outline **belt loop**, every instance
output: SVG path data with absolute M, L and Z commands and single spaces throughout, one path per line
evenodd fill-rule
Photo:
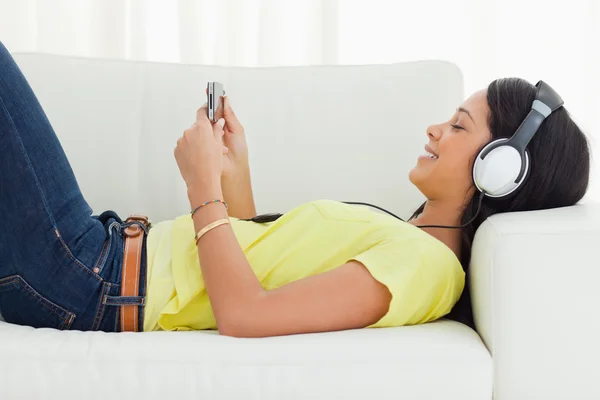
M 114 226 L 115 227 L 117 228 L 117 233 L 121 236 L 122 236 L 121 229 L 121 223 L 117 222 L 119 221 L 114 221 L 109 225 L 108 230 L 109 236 L 112 236 L 112 232 Z

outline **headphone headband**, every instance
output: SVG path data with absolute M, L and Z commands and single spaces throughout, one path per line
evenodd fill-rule
M 535 105 L 536 101 L 542 103 L 548 107 L 553 112 L 562 106 L 563 106 L 564 102 L 560 95 L 550 86 L 544 82 L 540 80 L 536 85 L 538 91 L 534 103 Z
M 532 104 L 531 110 L 510 140 L 505 144 L 513 146 L 523 156 L 526 148 L 526 147 L 537 131 L 542 123 L 552 112 L 556 110 L 564 104 L 564 102 L 557 92 L 541 80 L 535 85 L 538 88 L 535 99 Z

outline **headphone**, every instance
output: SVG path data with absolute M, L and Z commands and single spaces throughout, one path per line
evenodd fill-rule
M 515 132 L 512 137 L 494 140 L 481 149 L 475 160 L 472 173 L 474 184 L 483 196 L 495 199 L 501 199 L 505 198 L 522 186 L 529 174 L 531 166 L 529 153 L 526 148 L 544 120 L 565 103 L 556 91 L 543 81 L 536 83 L 537 92 L 529 113 Z
M 494 140 L 481 149 L 476 158 L 473 166 L 472 175 L 474 183 L 480 193 L 477 210 L 474 217 L 466 223 L 458 226 L 432 225 L 419 225 L 418 228 L 436 228 L 459 229 L 467 226 L 475 220 L 481 208 L 483 198 L 504 199 L 521 187 L 528 176 L 531 168 L 529 154 L 526 147 L 538 130 L 543 121 L 553 112 L 562 106 L 564 102 L 557 92 L 544 82 L 540 81 L 536 84 L 537 92 L 529 113 L 515 132 L 512 137 Z M 350 202 L 343 202 L 347 204 L 362 205 L 373 207 L 385 212 L 402 221 L 400 217 L 380 207 L 368 203 Z

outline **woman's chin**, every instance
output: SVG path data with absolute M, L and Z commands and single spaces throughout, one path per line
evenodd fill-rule
M 417 182 L 419 182 L 421 173 L 422 175 L 421 171 L 418 170 L 421 169 L 417 166 L 415 166 L 409 171 L 408 176 L 409 180 L 413 185 L 418 186 Z
M 408 175 L 410 182 L 418 188 L 425 182 L 430 174 L 430 170 L 419 163 L 410 170 Z

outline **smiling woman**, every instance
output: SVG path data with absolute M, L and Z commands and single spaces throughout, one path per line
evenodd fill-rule
M 425 132 L 432 157 L 420 158 L 408 177 L 428 199 L 408 223 L 361 207 L 324 199 L 303 204 L 280 217 L 256 217 L 249 177 L 248 154 L 243 127 L 226 100 L 224 120 L 212 125 L 202 107 L 190 119 L 190 125 L 178 140 L 173 154 L 186 184 L 191 213 L 137 231 L 144 239 L 139 253 L 141 270 L 139 282 L 123 272 L 125 237 L 132 227 L 110 210 L 93 217 L 58 140 L 34 94 L 6 49 L 0 47 L 0 171 L 0 212 L 8 229 L 0 235 L 0 310 L 9 323 L 63 329 L 123 331 L 121 311 L 127 307 L 137 309 L 140 330 L 217 329 L 226 336 L 256 337 L 370 327 L 387 327 L 425 323 L 449 315 L 470 324 L 470 313 L 465 285 L 473 233 L 485 218 L 497 212 L 558 207 L 576 203 L 585 193 L 589 175 L 588 142 L 563 107 L 552 108 L 529 145 L 531 172 L 522 188 L 503 200 L 478 197 L 472 178 L 473 162 L 480 149 L 493 139 L 511 137 L 530 111 L 538 92 L 534 86 L 520 79 L 497 80 L 465 101 L 449 120 L 429 127 Z M 119 286 L 125 277 L 139 284 L 134 295 L 123 295 Z M 429 225 L 461 226 L 461 230 L 435 228 Z M 148 275 L 142 273 L 147 259 Z M 481 212 L 476 212 L 481 198 Z
M 410 179 L 428 199 L 411 217 L 411 223 L 422 224 L 429 220 L 434 214 L 437 218 L 449 209 L 460 209 L 454 223 L 459 224 L 471 223 L 463 228 L 460 235 L 450 239 L 450 232 L 438 232 L 437 235 L 445 235 L 455 252 L 460 257 L 464 270 L 468 273 L 473 239 L 477 229 L 484 220 L 495 213 L 547 209 L 572 205 L 578 202 L 587 192 L 590 173 L 590 154 L 588 142 L 584 134 L 572 119 L 564 107 L 560 107 L 546 118 L 527 147 L 531 166 L 530 172 L 521 188 L 507 197 L 500 199 L 484 198 L 482 205 L 473 195 L 472 167 L 476 153 L 489 141 L 513 136 L 529 112 L 536 95 L 536 87 L 524 80 L 516 78 L 494 80 L 487 88 L 476 93 L 466 100 L 449 121 L 429 127 L 427 131 L 431 146 L 439 156 L 439 160 L 421 160 L 409 175 Z M 469 325 L 473 324 L 468 290 L 466 289 L 450 316 Z

